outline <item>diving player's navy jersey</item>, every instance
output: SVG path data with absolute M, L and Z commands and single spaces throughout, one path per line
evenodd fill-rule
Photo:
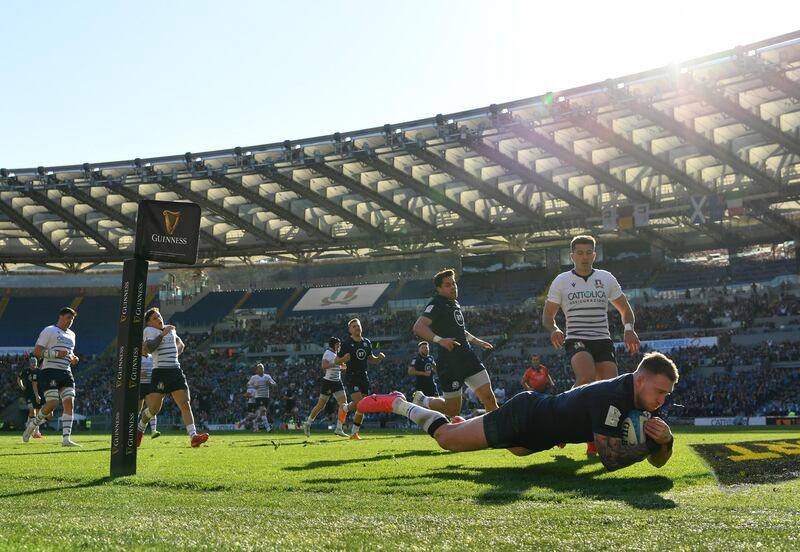
M 416 376 L 416 389 L 421 389 L 425 386 L 429 385 L 432 380 L 433 374 L 433 369 L 436 365 L 433 357 L 429 355 L 424 357 L 418 354 L 413 360 L 411 364 L 415 370 L 426 372 L 427 376 Z
M 634 409 L 633 374 L 625 374 L 612 379 L 600 381 L 581 386 L 557 395 L 547 395 L 529 391 L 518 394 L 496 411 L 487 414 L 484 421 L 487 440 L 492 447 L 523 446 L 534 452 L 549 449 L 559 443 L 578 443 L 592 441 L 595 433 L 611 437 L 622 438 L 621 424 L 630 411 Z M 657 411 L 650 413 L 654 416 L 660 415 Z
M 351 337 L 347 337 L 342 343 L 337 356 L 342 357 L 349 353 L 351 358 L 347 363 L 346 377 L 350 378 L 359 375 L 367 375 L 367 359 L 372 355 L 372 346 L 370 340 L 362 336 L 361 341 L 355 342 Z
M 555 437 L 560 438 L 559 442 L 569 442 L 575 438 L 580 442 L 592 440 L 595 433 L 611 437 L 622 438 L 621 424 L 631 410 L 635 410 L 633 386 L 633 374 L 625 374 L 615 378 L 591 383 L 554 396 L 548 394 L 555 422 L 551 427 L 558 427 Z
M 466 338 L 464 317 L 459 304 L 457 300 L 450 300 L 441 295 L 437 294 L 430 301 L 421 315 L 431 320 L 430 329 L 437 335 L 443 338 L 452 338 L 461 344 L 462 347 L 471 348 Z M 439 346 L 439 355 L 449 352 L 443 347 Z

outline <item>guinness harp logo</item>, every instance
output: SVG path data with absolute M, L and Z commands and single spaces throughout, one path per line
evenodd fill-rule
M 181 215 L 180 211 L 163 210 L 162 214 L 163 214 L 166 232 L 170 235 L 172 235 L 176 229 L 178 225 Z

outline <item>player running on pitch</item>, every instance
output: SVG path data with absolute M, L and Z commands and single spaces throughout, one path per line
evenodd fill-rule
M 373 352 L 370 340 L 363 337 L 361 322 L 358 318 L 348 321 L 349 337 L 345 339 L 337 355 L 340 358 L 348 357 L 344 382 L 350 393 L 351 402 L 341 406 L 338 415 L 338 422 L 343 425 L 346 421 L 348 412 L 355 412 L 350 440 L 361 440 L 359 433 L 364 414 L 356 411 L 357 404 L 365 396 L 369 394 L 369 379 L 367 371 L 367 364 L 378 364 L 384 360 L 385 354 L 381 352 L 376 355 Z
M 28 408 L 28 416 L 26 424 L 31 422 L 35 418 L 38 411 L 41 407 L 41 398 L 38 387 L 38 363 L 35 356 L 30 355 L 27 360 L 23 360 L 19 364 L 21 368 L 17 375 L 17 383 L 23 394 L 23 398 Z M 32 438 L 39 439 L 44 438 L 37 427 L 32 434 Z
M 607 310 L 609 302 L 620 312 L 624 326 L 624 342 L 628 351 L 634 353 L 639 351 L 640 341 L 634 329 L 635 318 L 631 307 L 615 277 L 609 272 L 592 268 L 596 255 L 595 249 L 596 243 L 594 237 L 582 235 L 574 237 L 570 245 L 574 269 L 560 274 L 552 281 L 542 316 L 543 326 L 550 333 L 551 343 L 557 349 L 564 348 L 575 374 L 575 387 L 595 381 L 616 377 L 618 373 L 613 343 L 610 335 Z M 556 325 L 555 317 L 560 307 L 566 318 L 566 334 Z M 587 454 L 596 454 L 595 443 L 588 441 Z
M 258 422 L 261 421 L 264 428 L 268 433 L 273 430 L 268 421 L 268 415 L 270 404 L 270 386 L 276 386 L 277 384 L 271 375 L 265 373 L 265 368 L 262 363 L 258 363 L 255 368 L 255 374 L 248 380 L 247 387 L 255 390 L 255 404 L 257 413 L 259 413 L 254 422 L 254 431 L 258 431 Z M 263 415 L 261 413 L 263 408 Z
M 340 410 L 346 403 L 346 394 L 342 381 L 341 372 L 346 368 L 346 364 L 350 359 L 349 354 L 339 358 L 337 354 L 341 347 L 341 340 L 335 337 L 331 337 L 328 344 L 328 348 L 323 355 L 320 365 L 325 374 L 319 379 L 320 392 L 318 401 L 303 424 L 303 430 L 306 437 L 310 437 L 310 431 L 311 425 L 318 415 L 324 409 L 332 394 L 338 403 Z M 334 433 L 342 437 L 350 437 L 343 429 L 341 416 L 338 417 Z
M 414 324 L 413 331 L 421 339 L 438 344 L 438 359 L 437 370 L 443 397 L 429 397 L 420 392 L 414 392 L 413 403 L 454 416 L 460 412 L 462 404 L 462 387 L 466 384 L 472 390 L 488 412 L 498 408 L 488 372 L 473 350 L 470 343 L 487 350 L 494 348 L 491 344 L 470 334 L 466 329 L 463 314 L 457 300 L 458 290 L 454 269 L 445 269 L 436 274 L 433 281 L 437 292 Z
M 162 316 L 158 308 L 154 307 L 145 312 L 144 320 L 146 325 L 143 334 L 144 345 L 143 354 L 153 354 L 154 367 L 151 378 L 152 392 L 145 397 L 146 406 L 141 414 L 138 426 L 137 446 L 140 446 L 143 433 L 150 419 L 159 413 L 163 405 L 164 395 L 169 393 L 180 410 L 187 432 L 191 439 L 191 446 L 195 448 L 207 441 L 209 437 L 208 433 L 197 433 L 190 403 L 190 393 L 186 379 L 178 359 L 185 347 L 184 342 L 177 336 L 174 325 L 164 325 Z
M 141 356 L 140 367 L 140 391 L 137 411 L 141 414 L 146 396 L 152 392 L 151 380 L 154 362 L 151 354 Z M 154 415 L 150 420 L 149 424 L 151 431 L 151 439 L 159 438 L 161 434 L 157 429 L 157 416 Z
M 34 431 L 49 417 L 60 401 L 63 407 L 63 413 L 61 418 L 63 439 L 62 446 L 69 447 L 81 447 L 71 440 L 73 421 L 75 393 L 75 383 L 71 367 L 77 364 L 79 359 L 74 353 L 76 342 L 76 336 L 71 327 L 77 314 L 71 307 L 65 307 L 60 310 L 56 324 L 44 328 L 36 342 L 33 355 L 44 362 L 38 376 L 38 386 L 43 392 L 45 403 L 36 416 L 27 425 L 22 437 L 24 442 L 28 442 Z
M 422 341 L 418 343 L 418 353 L 409 365 L 407 372 L 409 376 L 415 376 L 415 394 L 420 393 L 428 397 L 435 397 L 439 395 L 434 379 L 434 375 L 436 368 L 436 362 L 430 354 L 428 341 Z

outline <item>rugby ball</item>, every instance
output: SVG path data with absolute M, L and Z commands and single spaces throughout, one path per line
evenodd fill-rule
M 644 443 L 646 439 L 646 435 L 644 429 L 644 424 L 651 418 L 650 412 L 638 410 L 631 410 L 623 421 L 621 427 L 623 443 L 627 445 L 635 445 Z

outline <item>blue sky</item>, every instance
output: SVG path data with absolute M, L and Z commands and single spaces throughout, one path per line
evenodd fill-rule
M 147 1 L 134 2 L 7 2 L 0 4 L 0 167 L 16 168 L 122 160 L 261 144 L 395 123 L 542 94 L 689 59 L 795 30 L 800 19 L 800 1 L 731 2 L 674 0 L 669 2 L 551 2 L 446 0 L 261 2 Z

